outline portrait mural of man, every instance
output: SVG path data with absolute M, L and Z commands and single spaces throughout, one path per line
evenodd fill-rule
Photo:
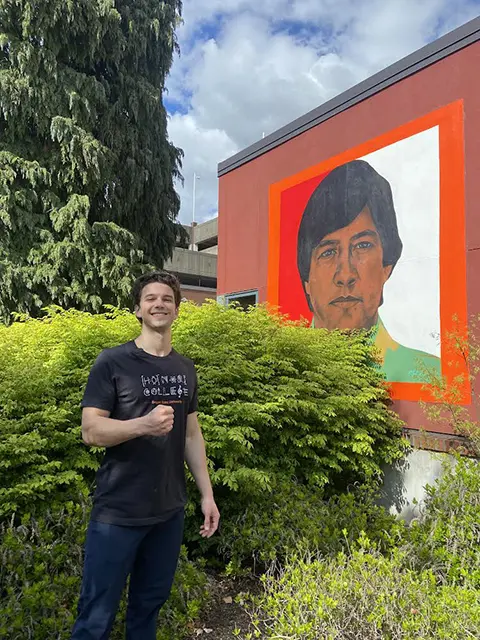
M 393 399 L 434 401 L 431 386 L 432 374 L 449 382 L 465 372 L 464 359 L 449 347 L 449 337 L 458 327 L 467 325 L 463 103 L 457 101 L 347 148 L 340 140 L 338 154 L 327 157 L 321 145 L 324 139 L 331 148 L 336 142 L 328 138 L 328 125 L 320 125 L 319 134 L 310 138 L 318 145 L 318 163 L 305 166 L 300 156 L 292 164 L 300 169 L 269 185 L 269 241 L 267 299 L 269 304 L 294 320 L 303 320 L 313 328 L 328 330 L 366 330 L 376 347 Z M 470 390 L 467 382 L 462 387 L 463 400 L 468 401 Z M 309 150 L 309 158 L 317 156 L 315 147 Z
M 399 235 L 396 213 L 390 183 L 365 160 L 353 160 L 332 170 L 314 190 L 303 212 L 298 232 L 297 251 L 297 267 L 308 305 L 313 314 L 312 326 L 316 328 L 370 330 L 380 355 L 387 380 L 399 382 L 421 382 L 428 378 L 428 370 L 440 375 L 440 359 L 431 354 L 399 344 L 390 336 L 379 315 L 379 309 L 383 302 L 383 291 L 402 253 L 402 241 Z

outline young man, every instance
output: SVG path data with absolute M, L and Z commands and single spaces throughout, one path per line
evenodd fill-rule
M 104 460 L 97 476 L 97 485 L 86 541 L 83 581 L 77 617 L 71 640 L 108 640 L 126 581 L 130 574 L 126 628 L 126 640 L 155 640 L 158 611 L 168 598 L 177 564 L 183 533 L 184 507 L 186 500 L 184 459 L 188 465 L 199 488 L 204 519 L 199 533 L 208 538 L 216 531 L 220 517 L 214 499 L 207 468 L 204 442 L 197 418 L 197 382 L 194 364 L 171 347 L 171 326 L 177 316 L 181 299 L 180 286 L 176 277 L 165 272 L 155 272 L 139 277 L 134 286 L 133 293 L 136 315 L 142 326 L 140 336 L 135 340 L 102 352 L 91 370 L 82 404 L 82 433 L 85 444 L 107 448 Z

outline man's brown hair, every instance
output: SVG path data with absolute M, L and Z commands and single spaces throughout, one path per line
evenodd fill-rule
M 147 273 L 140 276 L 135 282 L 133 286 L 132 295 L 135 306 L 139 306 L 142 292 L 145 286 L 152 283 L 159 283 L 164 284 L 170 287 L 174 294 L 175 305 L 178 308 L 181 302 L 181 287 L 180 282 L 176 276 L 168 272 L 159 270 Z

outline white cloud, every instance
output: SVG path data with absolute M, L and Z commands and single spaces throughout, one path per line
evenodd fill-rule
M 174 143 L 185 151 L 183 170 L 185 185 L 178 188 L 182 198 L 181 221 L 190 221 L 192 214 L 192 183 L 194 171 L 200 176 L 196 192 L 196 220 L 208 219 L 217 213 L 217 163 L 306 112 L 351 86 L 478 14 L 479 0 L 289 0 L 184 0 L 184 25 L 178 30 L 182 54 L 174 64 L 168 85 L 170 99 L 181 105 L 181 110 L 170 117 L 169 134 Z
M 237 151 L 237 147 L 224 130 L 212 128 L 202 128 L 192 114 L 183 115 L 177 114 L 170 117 L 169 128 L 170 136 L 177 146 L 185 150 L 185 157 L 183 165 L 184 187 L 179 189 L 182 199 L 181 222 L 191 222 L 193 215 L 193 173 L 197 174 L 195 205 L 195 218 L 197 222 L 214 217 L 217 212 L 217 196 L 218 186 L 216 178 L 216 168 L 219 157 L 228 157 Z

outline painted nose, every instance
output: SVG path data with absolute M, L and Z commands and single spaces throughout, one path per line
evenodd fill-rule
M 358 278 L 358 272 L 349 259 L 347 260 L 344 259 L 340 260 L 334 277 L 334 281 L 337 286 L 342 287 L 346 287 L 350 288 L 354 285 Z

